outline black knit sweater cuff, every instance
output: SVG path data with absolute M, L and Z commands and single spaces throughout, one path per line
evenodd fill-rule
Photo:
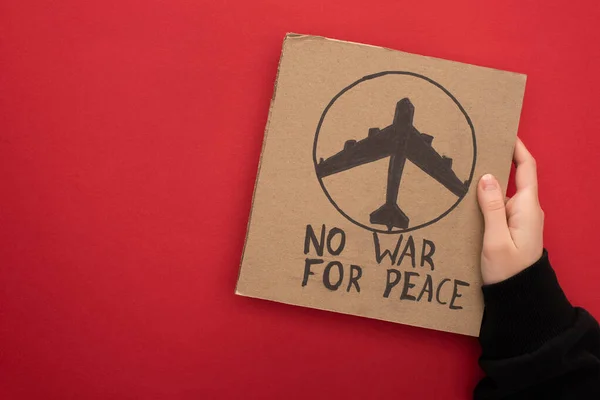
M 493 359 L 508 358 L 531 352 L 539 348 L 542 344 L 566 330 L 573 324 L 575 317 L 575 311 L 567 299 L 559 285 L 557 278 L 549 262 L 545 249 L 542 256 L 535 264 L 516 275 L 504 281 L 482 287 L 485 304 L 485 311 L 480 334 L 480 341 L 482 348 L 482 358 Z

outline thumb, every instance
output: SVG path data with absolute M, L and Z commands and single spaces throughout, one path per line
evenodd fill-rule
M 490 174 L 486 174 L 480 179 L 477 190 L 478 201 L 485 221 L 484 246 L 489 245 L 500 245 L 508 243 L 512 241 L 508 227 L 504 198 L 499 184 L 495 177 Z

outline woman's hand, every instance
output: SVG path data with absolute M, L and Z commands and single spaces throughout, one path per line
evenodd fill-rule
M 533 264 L 542 256 L 543 248 L 543 230 L 544 214 L 539 204 L 538 193 L 536 162 L 521 140 L 517 138 L 516 146 L 514 152 L 514 161 L 516 165 L 516 194 L 505 202 L 499 183 L 491 174 L 484 175 L 479 182 L 477 191 L 479 204 L 484 217 L 485 227 L 481 260 L 481 271 L 484 285 L 493 284 L 510 278 Z

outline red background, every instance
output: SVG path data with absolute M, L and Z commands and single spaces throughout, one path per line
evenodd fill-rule
M 600 7 L 596 1 L 432 1 L 198 1 L 118 0 L 92 1 L 0 1 L 0 399 L 17 399 L 382 398 L 467 399 L 479 377 L 477 341 L 472 338 L 233 296 L 261 144 L 283 36 L 288 31 L 321 35 L 525 73 L 528 81 L 519 133 L 538 160 L 542 203 L 547 215 L 546 244 L 569 299 L 600 317 L 600 268 L 590 263 L 597 245 L 599 176 Z

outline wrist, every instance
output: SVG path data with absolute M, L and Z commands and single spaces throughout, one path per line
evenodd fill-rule
M 537 349 L 546 341 L 559 334 L 572 324 L 575 314 L 574 308 L 570 304 L 559 285 L 556 276 L 549 263 L 547 252 L 544 250 L 539 260 L 529 267 L 505 280 L 494 284 L 484 285 L 482 289 L 486 308 L 481 330 L 480 337 L 484 356 L 488 358 L 504 358 L 526 353 Z

